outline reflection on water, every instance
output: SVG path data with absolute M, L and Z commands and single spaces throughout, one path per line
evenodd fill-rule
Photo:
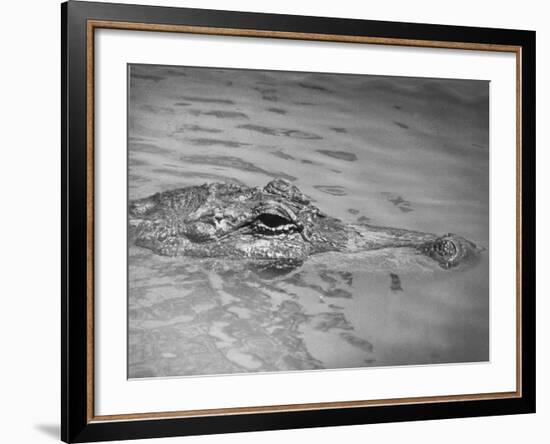
M 323 211 L 350 223 L 371 223 L 437 233 L 454 232 L 488 248 L 488 86 L 486 82 L 167 67 L 138 65 L 131 67 L 129 121 L 129 199 L 135 199 L 168 189 L 217 181 L 262 186 L 277 176 L 293 181 Z M 312 257 L 303 264 L 275 268 L 266 263 L 163 257 L 131 245 L 129 252 L 129 374 L 130 378 L 305 370 L 375 366 L 483 361 L 489 359 L 489 322 L 488 255 L 486 251 L 476 266 L 446 271 L 438 268 L 431 260 L 406 251 L 389 250 L 351 255 L 332 253 Z

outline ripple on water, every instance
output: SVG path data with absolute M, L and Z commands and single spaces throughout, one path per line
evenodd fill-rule
M 162 69 L 162 73 L 169 77 L 187 77 L 187 75 L 185 71 L 180 68 L 167 68 L 163 70 Z
M 268 110 L 269 112 L 281 115 L 286 115 L 287 113 L 287 111 L 283 109 L 279 108 L 267 108 L 267 112 Z
M 276 136 L 282 136 L 299 139 L 316 140 L 323 139 L 319 135 L 294 129 L 289 129 L 268 127 L 259 125 L 249 124 L 239 125 L 238 128 L 260 133 L 265 135 Z
M 278 150 L 279 151 L 272 151 L 271 154 L 277 157 L 287 160 L 294 160 L 296 159 L 292 156 L 282 151 Z
M 154 144 L 149 143 L 145 143 L 137 142 L 139 143 L 130 142 L 129 151 L 132 152 L 136 152 L 154 154 L 167 154 L 171 153 L 171 150 L 164 148 Z
M 193 155 L 191 156 L 183 156 L 180 158 L 182 162 L 203 165 L 221 166 L 243 171 L 264 174 L 269 177 L 275 178 L 276 177 L 281 177 L 291 181 L 296 181 L 297 178 L 286 173 L 275 171 L 269 171 L 257 166 L 252 163 L 235 156 L 221 156 L 199 155 Z
M 179 126 L 176 131 L 174 131 L 173 135 L 181 133 L 190 132 L 216 133 L 221 133 L 222 131 L 221 129 L 203 126 L 199 125 L 185 124 Z
M 179 96 L 178 99 L 191 102 L 202 103 L 218 104 L 223 105 L 233 105 L 236 103 L 232 100 L 227 99 L 211 98 L 206 97 L 186 96 Z
M 372 220 L 372 219 L 364 215 L 357 218 L 357 222 L 361 223 L 362 224 L 370 224 Z
M 232 183 L 243 186 L 245 185 L 243 182 L 236 178 L 229 176 L 225 175 L 221 175 L 210 173 L 204 173 L 191 171 L 187 171 L 183 170 L 178 166 L 170 165 L 170 168 L 156 168 L 152 170 L 153 173 L 166 175 L 166 177 L 171 177 L 180 179 L 184 178 L 188 179 L 195 178 L 200 179 L 211 182 L 219 182 Z
M 411 128 L 407 125 L 401 122 L 396 121 L 392 122 L 399 127 L 404 129 L 408 129 Z
M 131 75 L 130 76 L 131 79 L 136 79 L 149 81 L 158 82 L 163 80 L 167 77 L 158 76 L 156 75 L 146 74 L 136 73 L 132 71 Z
M 139 107 L 144 111 L 149 112 L 154 114 L 158 114 L 171 115 L 175 114 L 175 110 L 173 108 L 164 106 L 160 106 L 149 104 L 144 104 Z
M 273 88 L 255 87 L 254 88 L 252 88 L 261 93 L 262 97 L 262 100 L 270 102 L 278 102 L 278 98 L 276 94 L 277 90 Z
M 303 88 L 306 89 L 314 91 L 328 93 L 332 93 L 333 91 L 323 86 L 316 84 L 303 82 L 299 82 L 298 85 Z
M 327 332 L 334 329 L 347 330 L 353 330 L 353 327 L 350 322 L 346 317 L 344 313 L 340 312 L 325 312 L 317 315 L 312 319 L 312 323 L 314 328 L 323 332 Z
M 316 185 L 313 187 L 325 193 L 330 194 L 336 196 L 343 196 L 347 195 L 347 193 L 343 187 L 341 186 Z
M 194 116 L 212 116 L 216 118 L 223 119 L 249 119 L 248 115 L 242 112 L 236 111 L 229 111 L 219 110 L 205 111 L 193 109 L 189 109 L 189 113 Z
M 400 210 L 400 211 L 405 213 L 414 211 L 411 202 L 405 199 L 401 196 L 390 192 L 382 192 L 381 194 L 387 198 L 387 200 Z
M 357 155 L 353 153 L 344 151 L 324 150 L 317 150 L 317 152 L 329 157 L 341 160 L 350 161 L 357 161 Z
M 205 138 L 189 138 L 188 141 L 197 146 L 207 147 L 214 146 L 221 146 L 229 148 L 237 148 L 251 145 L 249 143 L 227 140 L 223 139 Z
M 368 341 L 355 335 L 348 332 L 341 332 L 340 337 L 353 346 L 358 348 L 367 353 L 372 353 L 374 348 L 372 344 Z

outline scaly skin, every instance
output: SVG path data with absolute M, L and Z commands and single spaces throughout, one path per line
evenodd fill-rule
M 136 245 L 149 249 L 160 255 L 254 259 L 302 262 L 311 255 L 332 251 L 349 253 L 387 248 L 408 248 L 432 258 L 443 268 L 450 268 L 477 257 L 482 249 L 466 239 L 450 233 L 442 236 L 414 231 L 370 225 L 362 226 L 347 224 L 336 218 L 325 215 L 295 186 L 283 179 L 275 179 L 262 188 L 220 183 L 214 183 L 168 191 L 130 202 L 129 213 L 130 234 Z

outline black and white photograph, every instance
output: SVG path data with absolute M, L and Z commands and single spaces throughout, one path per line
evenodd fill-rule
M 301 371 L 385 366 L 430 365 L 489 361 L 489 82 L 480 80 L 423 78 L 128 64 L 128 378 L 143 378 Z
M 550 348 L 544 338 L 550 338 L 549 266 L 550 173 L 550 30 L 545 2 L 463 2 L 451 9 L 434 0 L 382 2 L 170 0 L 34 0 L 6 3 L 3 9 L 2 130 L 2 297 L 2 442 L 13 444 L 132 442 L 163 444 L 366 444 L 391 444 L 540 443 L 550 423 Z

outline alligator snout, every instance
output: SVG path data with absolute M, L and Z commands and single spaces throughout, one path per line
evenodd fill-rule
M 438 262 L 441 267 L 447 269 L 454 267 L 467 261 L 476 258 L 485 248 L 478 246 L 474 243 L 458 235 L 452 233 L 448 233 L 432 241 L 430 241 L 419 247 L 420 251 Z

